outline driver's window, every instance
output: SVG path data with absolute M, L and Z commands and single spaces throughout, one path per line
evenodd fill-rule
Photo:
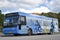
M 24 25 L 26 25 L 26 17 L 24 16 L 20 16 L 19 19 L 19 24 Z

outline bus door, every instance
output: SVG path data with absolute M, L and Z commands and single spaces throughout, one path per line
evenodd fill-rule
M 21 26 L 24 25 L 26 25 L 26 16 L 19 16 L 19 21 L 18 22 L 19 26 L 19 30 L 21 30 Z

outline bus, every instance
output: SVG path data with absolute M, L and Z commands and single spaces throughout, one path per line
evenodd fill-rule
M 46 33 L 50 33 L 50 34 L 54 32 L 58 32 L 58 19 L 54 18 L 47 17 L 45 16 L 41 16 L 32 14 L 21 12 L 12 12 L 14 13 L 9 13 L 5 14 L 4 20 L 3 23 L 3 32 L 5 35 L 8 34 L 18 35 L 19 34 L 26 34 L 30 35 L 35 34 Z

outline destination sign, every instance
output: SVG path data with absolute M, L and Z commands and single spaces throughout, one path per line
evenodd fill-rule
M 18 12 L 13 12 L 15 13 L 9 13 L 4 16 L 18 16 Z

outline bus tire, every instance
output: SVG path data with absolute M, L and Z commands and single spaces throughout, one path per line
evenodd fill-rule
M 14 34 L 14 36 L 18 36 L 20 34 Z
M 51 35 L 51 33 L 48 33 L 48 35 Z
M 29 36 L 32 35 L 32 30 L 30 29 L 29 28 L 28 33 Z

